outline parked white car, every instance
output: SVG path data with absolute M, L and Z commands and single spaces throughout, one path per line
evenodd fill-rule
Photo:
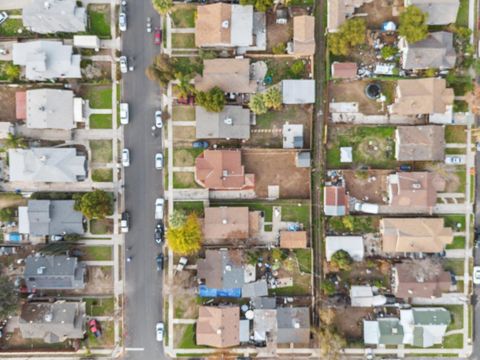
M 160 129 L 163 127 L 162 115 L 162 111 L 161 110 L 157 110 L 155 113 L 155 126 Z
M 126 167 L 130 166 L 130 154 L 129 149 L 124 148 L 122 151 L 122 164 L 125 168 Z
M 119 14 L 119 30 L 123 32 L 127 30 L 127 18 L 126 14 L 122 12 L 122 13 Z
M 475 285 L 479 285 L 480 283 L 480 266 L 475 266 L 473 270 L 473 278 L 472 280 Z
M 123 125 L 127 125 L 129 122 L 129 105 L 126 103 L 120 103 L 120 123 Z
M 128 71 L 128 63 L 127 58 L 126 56 L 122 56 L 119 58 L 120 68 L 121 73 L 127 73 Z
M 164 216 L 164 199 L 162 198 L 157 198 L 155 202 L 155 219 L 158 220 L 162 220 Z
M 162 342 L 163 341 L 164 333 L 164 324 L 161 322 L 160 322 L 156 324 L 156 339 L 158 342 Z
M 155 167 L 157 170 L 161 170 L 163 167 L 163 154 L 161 153 L 157 153 L 155 156 Z

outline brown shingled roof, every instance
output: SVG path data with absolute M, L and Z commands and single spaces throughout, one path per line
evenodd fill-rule
M 227 45 L 230 43 L 231 35 L 231 27 L 222 27 L 221 24 L 225 21 L 231 21 L 231 17 L 232 13 L 231 8 L 231 4 L 219 3 L 215 3 L 213 4 L 203 5 L 197 7 L 197 15 L 195 27 L 195 44 L 197 47 L 208 46 L 215 46 L 223 44 Z
M 356 78 L 357 74 L 357 64 L 353 62 L 334 62 L 332 65 L 332 78 L 337 79 L 349 79 Z
M 394 273 L 397 281 L 396 288 L 394 288 L 395 296 L 401 298 L 424 297 L 440 297 L 442 293 L 450 291 L 451 281 L 451 277 L 450 273 L 441 269 L 437 274 L 426 273 L 421 276 L 416 275 L 415 264 L 409 261 L 396 265 Z
M 295 16 L 293 19 L 294 36 L 293 37 L 294 42 L 293 46 L 293 50 L 296 55 L 313 55 L 315 51 L 315 39 L 314 35 L 315 23 L 315 17 L 306 15 L 302 15 L 300 16 Z
M 201 306 L 199 309 L 199 316 L 196 325 L 196 341 L 197 345 L 203 345 L 221 348 L 239 345 L 239 330 L 240 312 L 238 306 L 220 306 L 216 307 L 210 306 Z
M 280 231 L 280 247 L 283 248 L 293 249 L 302 248 L 307 248 L 307 231 Z

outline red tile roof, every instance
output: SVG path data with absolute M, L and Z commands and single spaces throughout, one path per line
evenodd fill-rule
M 355 78 L 357 75 L 357 64 L 352 62 L 334 62 L 332 65 L 332 78 L 337 79 L 348 79 Z

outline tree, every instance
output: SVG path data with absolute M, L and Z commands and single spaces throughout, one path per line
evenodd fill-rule
M 73 242 L 77 241 L 81 239 L 81 235 L 80 234 L 72 233 L 70 234 L 65 234 L 64 237 L 64 241 L 69 242 Z
M 2 208 L 4 209 L 0 209 L 0 221 L 5 222 L 10 222 L 14 219 L 15 213 L 15 208 Z
M 156 81 L 163 87 L 167 86 L 169 82 L 175 79 L 175 68 L 169 56 L 165 54 L 160 54 L 154 57 L 153 63 L 145 70 L 146 77 L 152 81 Z
M 276 110 L 280 110 L 282 106 L 282 95 L 279 89 L 275 87 L 270 87 L 263 95 L 263 101 L 266 107 L 270 109 Z
M 250 97 L 249 104 L 251 111 L 258 115 L 263 114 L 265 114 L 268 110 L 268 109 L 264 101 L 264 99 L 263 94 L 254 94 L 254 95 Z
M 346 347 L 346 342 L 344 338 L 332 330 L 328 328 L 324 328 L 318 332 L 319 342 L 319 346 L 321 354 L 323 359 L 336 360 L 341 359 L 340 354 L 342 353 L 342 349 Z
M 40 249 L 41 254 L 52 255 L 62 255 L 74 249 L 76 245 L 75 243 L 64 241 L 59 241 L 55 242 L 52 242 L 45 245 Z
M 327 280 L 325 279 L 321 284 L 321 288 L 322 290 L 325 295 L 330 296 L 334 294 L 336 290 L 336 286 L 335 285 L 331 280 Z
M 178 79 L 179 79 L 179 83 L 177 85 L 178 96 L 183 99 L 187 98 L 194 93 L 195 90 L 193 85 L 191 84 L 190 83 L 190 77 L 186 75 L 179 74 Z
M 331 260 L 331 264 L 337 267 L 338 269 L 343 270 L 349 270 L 351 265 L 353 261 L 349 253 L 344 250 L 338 250 L 332 255 Z
M 18 299 L 14 284 L 5 276 L 0 276 L 0 318 L 4 319 L 13 314 L 17 308 L 17 303 Z
M 428 36 L 428 26 L 427 24 L 428 14 L 421 11 L 418 7 L 414 6 L 409 6 L 400 14 L 400 18 L 398 31 L 400 35 L 406 38 L 409 43 L 414 43 L 420 41 L 424 39 Z
M 8 149 L 15 148 L 25 148 L 27 147 L 27 143 L 26 139 L 20 136 L 16 136 L 10 133 L 8 133 L 6 138 L 4 142 L 4 147 Z
M 215 87 L 206 92 L 202 91 L 198 91 L 196 94 L 196 100 L 195 98 L 197 104 L 203 107 L 208 111 L 213 112 L 219 112 L 223 110 L 225 103 L 225 94 L 219 87 Z
M 348 55 L 352 47 L 365 43 L 366 23 L 364 19 L 360 18 L 354 18 L 346 21 L 341 25 L 338 32 L 333 33 L 329 33 L 328 38 L 328 42 L 330 51 L 335 55 Z
M 304 77 L 305 71 L 305 65 L 303 61 L 301 60 L 297 60 L 293 62 L 293 63 L 290 67 L 288 72 L 290 77 L 294 79 L 300 79 Z
M 397 47 L 386 45 L 388 46 L 384 46 L 381 50 L 381 55 L 383 59 L 388 59 L 394 57 L 398 52 L 398 48 L 395 48 Z
M 187 255 L 196 253 L 201 249 L 202 233 L 197 214 L 193 213 L 186 217 L 182 224 L 177 222 L 182 218 L 180 217 L 174 220 L 172 225 L 172 221 L 170 221 L 166 236 L 169 248 L 176 254 L 183 255 Z
M 272 53 L 276 55 L 284 54 L 286 49 L 286 47 L 285 43 L 278 43 L 272 47 Z
M 99 189 L 94 190 L 94 191 L 82 194 L 74 194 L 75 205 L 74 207 L 76 211 L 81 211 L 86 218 L 90 219 L 97 218 L 102 219 L 109 215 L 113 212 L 112 205 L 112 200 L 108 193 Z
M 166 15 L 169 13 L 173 6 L 173 0 L 152 0 L 152 3 L 155 10 L 161 15 Z
M 425 70 L 424 75 L 427 77 L 435 77 L 437 72 L 437 70 L 433 68 L 429 68 Z
M 255 9 L 260 12 L 265 12 L 270 8 L 273 6 L 274 1 L 272 0 L 240 0 L 240 4 L 243 5 L 254 5 Z
M 335 319 L 336 315 L 335 310 L 329 307 L 327 308 L 319 308 L 318 312 L 320 321 L 323 326 L 328 326 L 332 325 Z
M 4 68 L 4 72 L 8 81 L 12 82 L 17 80 L 19 79 L 21 74 L 21 70 L 20 66 L 16 65 L 15 66 L 12 62 L 8 62 L 5 66 Z

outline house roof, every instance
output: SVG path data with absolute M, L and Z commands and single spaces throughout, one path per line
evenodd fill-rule
M 77 6 L 77 0 L 31 0 L 23 8 L 22 15 L 23 25 L 34 32 L 43 34 L 61 32 L 85 32 L 87 23 L 87 13 L 85 8 Z
M 429 25 L 445 25 L 455 23 L 460 3 L 460 0 L 406 0 L 404 5 L 408 6 L 413 5 L 417 7 L 423 12 L 428 14 L 427 23 Z
M 404 329 L 400 323 L 399 319 L 393 318 L 378 318 L 379 338 L 379 344 L 390 345 L 397 345 L 403 343 Z
M 415 325 L 421 325 L 425 326 L 430 325 L 449 325 L 451 322 L 451 315 L 449 311 L 444 308 L 413 308 L 413 317 Z
M 26 91 L 26 113 L 27 127 L 44 129 L 47 128 L 64 129 L 68 130 L 75 127 L 73 105 L 74 94 L 72 90 L 50 89 L 35 89 Z
M 364 254 L 364 245 L 362 236 L 327 236 L 325 244 L 325 254 L 327 261 L 330 261 L 333 254 L 340 250 L 344 250 L 351 256 L 353 260 L 358 261 L 363 260 Z
M 40 290 L 49 290 L 82 289 L 86 286 L 84 281 L 86 270 L 84 263 L 79 263 L 77 257 L 69 257 L 65 255 L 44 255 L 40 256 L 34 255 L 30 255 L 25 260 L 24 276 L 27 288 L 31 291 L 35 289 Z
M 254 174 L 246 174 L 241 161 L 241 150 L 206 150 L 195 159 L 195 179 L 197 183 L 206 188 L 217 190 L 232 190 L 253 189 L 255 182 Z
M 454 94 L 453 89 L 446 87 L 446 79 L 436 78 L 424 78 L 420 79 L 398 80 L 397 84 L 395 104 L 394 102 L 389 109 L 392 114 L 405 115 L 410 115 L 444 113 L 448 110 L 447 107 L 453 104 L 454 98 Z
M 385 304 L 386 300 L 385 296 L 381 295 L 374 295 L 374 290 L 371 286 L 363 285 L 352 285 L 350 289 L 350 298 L 352 307 L 366 307 L 381 306 Z
M 282 95 L 284 104 L 310 104 L 315 102 L 315 80 L 282 80 Z
M 15 103 L 16 119 L 19 120 L 25 120 L 27 116 L 26 113 L 26 91 L 17 91 L 15 94 Z
M 387 179 L 389 199 L 389 204 L 397 209 L 404 209 L 410 212 L 422 212 L 431 213 L 436 204 L 437 196 L 437 186 L 442 187 L 437 178 L 436 174 L 427 172 L 398 172 L 388 176 Z M 445 182 L 443 182 L 443 189 L 445 186 Z
M 407 70 L 416 69 L 439 68 L 446 69 L 455 67 L 456 55 L 453 45 L 453 35 L 451 32 L 441 32 L 429 33 L 428 37 L 425 39 L 409 45 L 403 37 L 399 45 L 403 53 L 402 56 L 402 68 Z
M 261 297 L 268 296 L 268 287 L 267 282 L 264 278 L 254 282 L 249 283 L 245 283 L 242 288 L 242 298 L 256 298 Z
M 311 155 L 309 151 L 301 151 L 296 153 L 296 167 L 302 168 L 300 167 L 310 167 L 311 165 Z
M 385 218 L 380 220 L 380 229 L 383 241 L 383 251 L 387 253 L 395 253 L 400 252 L 411 253 L 415 252 L 432 253 L 442 252 L 447 244 L 450 244 L 453 240 L 453 233 L 452 228 L 444 227 L 444 218 Z
M 445 292 L 450 291 L 451 281 L 451 277 L 450 273 L 442 269 L 438 269 L 438 272 L 426 271 L 422 271 L 417 264 L 410 261 L 395 265 L 394 271 L 396 282 L 395 286 L 393 288 L 395 296 L 399 298 L 409 298 L 418 297 L 422 298 L 439 297 Z
M 260 297 L 252 297 L 251 300 L 251 304 L 254 309 L 275 309 L 276 307 L 276 298 L 274 297 L 267 297 L 264 296 Z
M 328 4 L 327 25 L 328 32 L 337 31 L 344 22 L 345 22 L 346 18 L 346 11 L 345 0 L 329 0 L 327 4 Z
M 315 52 L 315 20 L 314 16 L 303 15 L 299 16 L 293 16 L 293 50 L 294 54 L 299 55 L 313 55 Z
M 80 339 L 84 337 L 85 313 L 85 302 L 73 302 L 57 301 L 53 303 L 33 302 L 26 303 L 22 305 L 19 321 L 19 327 L 23 338 L 28 339 L 42 339 L 48 343 L 62 342 L 67 339 Z
M 400 161 L 444 161 L 444 156 L 445 140 L 444 133 L 445 131 L 443 126 L 427 125 L 425 126 L 399 126 L 396 130 L 396 159 Z
M 244 272 L 243 255 L 241 251 L 229 250 L 224 249 L 216 250 L 207 249 L 205 252 L 205 258 L 197 260 L 197 277 L 204 280 L 207 287 L 218 289 L 226 289 L 241 288 L 244 284 Z
M 253 327 L 254 333 L 254 339 L 257 341 L 267 341 L 271 342 L 276 343 L 277 335 L 277 313 L 276 309 L 254 309 Z
M 196 122 L 196 138 L 201 139 L 250 139 L 250 110 L 239 106 L 234 106 L 226 105 L 221 112 L 210 112 L 201 106 L 196 106 L 195 109 L 196 114 L 195 118 Z
M 85 163 L 86 159 L 85 156 L 78 156 L 75 148 L 33 148 L 31 149 L 9 149 L 9 169 L 10 181 L 50 182 L 74 182 L 78 181 L 86 176 Z
M 404 309 L 400 310 L 400 321 L 403 326 L 405 334 L 404 339 L 404 343 L 418 347 L 430 347 L 436 344 L 441 344 L 447 328 L 451 321 L 451 316 L 449 311 L 444 308 L 438 308 L 434 307 L 430 308 L 418 308 Z
M 63 45 L 61 41 L 47 40 L 36 40 L 32 41 L 19 43 L 14 43 L 12 52 L 13 62 L 16 65 L 25 66 L 25 75 L 28 80 L 37 81 L 59 78 L 81 78 L 81 74 L 80 65 L 81 55 L 73 55 L 73 49 L 71 45 Z
M 195 79 L 195 86 L 198 91 L 207 91 L 215 87 L 218 87 L 228 93 L 254 93 L 257 89 L 257 85 L 255 80 L 251 80 L 250 75 L 250 59 L 223 59 L 219 58 L 215 59 L 204 60 L 203 76 L 198 75 Z
M 235 346 L 239 344 L 239 330 L 240 312 L 238 306 L 220 306 L 216 307 L 210 306 L 199 306 L 199 316 L 196 325 L 196 341 L 197 345 L 204 345 L 221 348 Z
M 302 149 L 304 145 L 303 134 L 303 124 L 284 124 L 282 132 L 283 138 L 283 149 L 290 149 L 295 148 Z
M 352 62 L 334 62 L 331 66 L 332 78 L 337 79 L 352 79 L 357 77 L 357 70 L 358 68 L 356 63 Z
M 308 344 L 310 339 L 310 317 L 309 308 L 306 307 L 298 308 L 276 308 L 277 316 L 277 344 L 285 343 Z
M 345 187 L 333 186 L 324 186 L 324 211 L 325 215 L 332 216 L 344 216 L 347 212 L 347 197 Z
M 195 28 L 195 43 L 197 47 L 228 47 L 249 46 L 253 44 L 253 5 L 242 5 L 219 3 L 203 5 L 197 7 L 197 14 Z
M 283 248 L 293 249 L 302 248 L 307 248 L 307 242 L 308 240 L 306 231 L 286 231 L 282 230 L 280 233 L 280 247 Z

